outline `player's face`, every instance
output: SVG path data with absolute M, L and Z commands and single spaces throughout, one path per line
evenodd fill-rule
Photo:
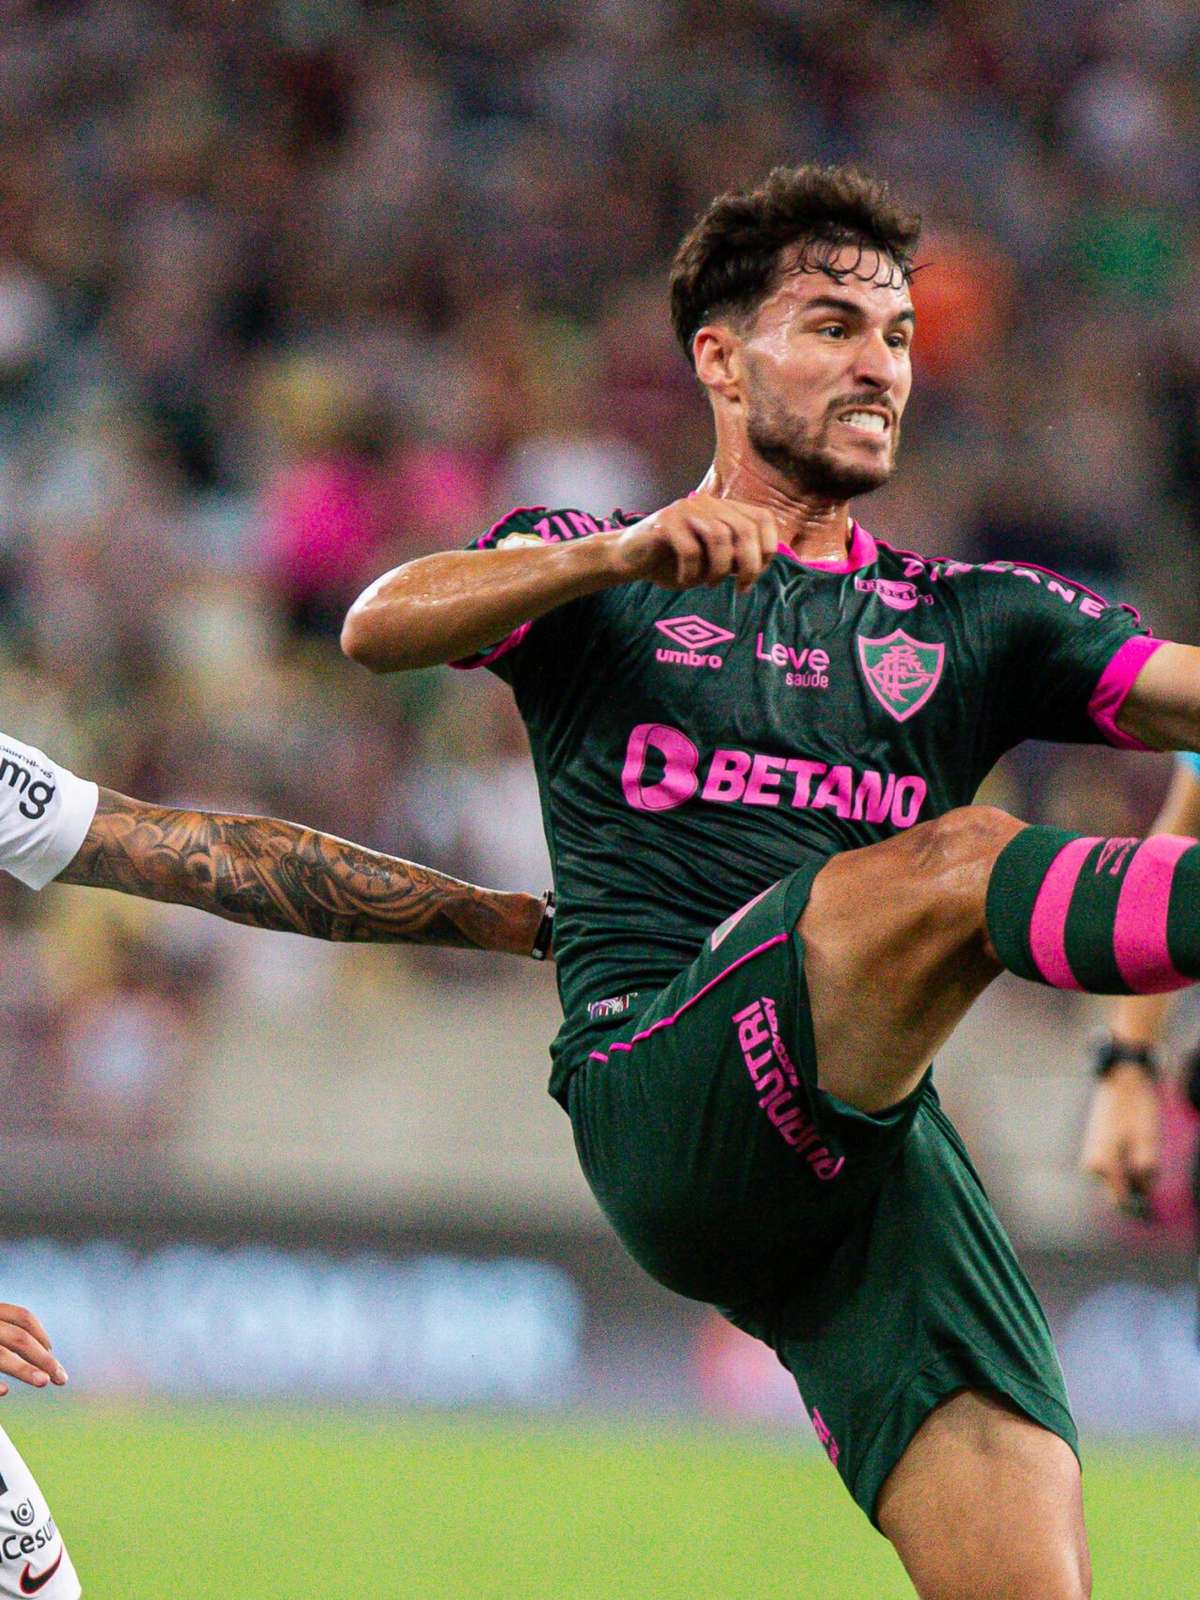
M 741 339 L 748 443 L 764 461 L 784 475 L 799 492 L 847 499 L 886 484 L 895 469 L 901 418 L 910 392 L 913 309 L 909 291 L 889 258 L 851 246 L 830 256 L 829 270 L 787 270 Z

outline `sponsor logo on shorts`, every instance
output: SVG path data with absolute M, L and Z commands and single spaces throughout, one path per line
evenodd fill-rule
M 820 1410 L 814 1407 L 810 1415 L 813 1426 L 832 1463 L 836 1466 L 840 1453 L 839 1445 L 821 1415 Z
M 0 1541 L 0 1557 L 6 1563 L 13 1563 L 36 1555 L 52 1544 L 58 1535 L 53 1517 L 49 1516 L 44 1523 L 29 1533 L 7 1533 Z
M 919 604 L 933 605 L 933 595 L 919 593 L 914 583 L 887 579 L 855 577 L 854 586 L 857 591 L 872 594 L 893 609 L 904 611 L 911 610 Z
M 756 635 L 755 650 L 756 659 L 785 672 L 785 682 L 788 687 L 825 689 L 829 687 L 830 658 L 828 652 L 818 647 L 807 647 L 796 648 L 777 641 L 768 645 L 762 632 Z
M 713 652 L 712 647 L 727 643 L 735 637 L 734 633 L 695 614 L 683 617 L 663 619 L 655 623 L 656 629 L 677 645 L 686 647 L 682 649 L 672 649 L 661 646 L 656 649 L 655 658 L 661 662 L 693 668 L 706 668 L 718 671 L 724 664 L 721 656 Z
M 51 1565 L 40 1573 L 34 1575 L 28 1562 L 20 1575 L 19 1588 L 22 1595 L 35 1595 L 55 1576 L 62 1562 L 66 1547 L 62 1547 Z
M 878 703 L 898 722 L 906 721 L 924 706 L 936 690 L 943 671 L 945 652 L 945 644 L 926 644 L 909 636 L 900 628 L 884 638 L 874 639 L 859 635 L 857 639 L 859 658 L 867 684 Z
M 845 1156 L 833 1156 L 798 1102 L 799 1074 L 779 1033 L 777 1007 L 772 997 L 763 996 L 733 1015 L 732 1022 L 749 1076 L 759 1096 L 758 1103 L 786 1143 L 802 1156 L 815 1177 L 823 1183 L 835 1179 L 845 1166 Z
M 628 1011 L 632 1002 L 637 996 L 637 992 L 608 998 L 587 1004 L 588 1018 L 593 1021 L 622 1015 Z
M 25 1499 L 16 1506 L 11 1513 L 14 1521 L 19 1527 L 27 1527 L 33 1524 L 36 1513 L 31 1499 Z
M 56 791 L 55 786 L 41 778 L 35 780 L 29 765 L 3 754 L 0 758 L 0 783 L 7 782 L 8 786 L 19 791 L 23 798 L 18 808 L 22 815 L 32 820 L 38 820 L 43 816 Z

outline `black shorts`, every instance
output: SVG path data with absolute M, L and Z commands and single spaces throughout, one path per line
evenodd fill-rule
M 568 1090 L 568 1107 L 584 1172 L 598 1200 L 631 1254 L 660 1282 L 682 1294 L 714 1304 L 735 1324 L 768 1343 L 795 1377 L 818 1434 L 853 1496 L 873 1520 L 879 1489 L 925 1417 L 943 1399 L 960 1388 L 995 1390 L 1078 1450 L 1064 1384 L 1043 1313 L 928 1076 L 906 1099 L 880 1115 L 865 1114 L 819 1088 L 798 921 L 824 857 L 814 857 L 713 932 L 697 960 L 657 994 L 638 996 L 628 1012 L 591 1028 Z

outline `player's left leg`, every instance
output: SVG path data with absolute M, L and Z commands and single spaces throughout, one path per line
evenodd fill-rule
M 915 1086 L 929 1061 L 980 992 L 1002 968 L 1047 985 L 1097 993 L 1164 992 L 1200 978 L 1200 848 L 1194 840 L 1161 836 L 1149 839 L 1085 837 L 1046 827 L 1028 826 L 997 810 L 966 807 L 880 843 L 835 857 L 819 873 L 800 921 L 822 1087 L 870 1113 L 894 1104 Z
M 922 1600 L 1084 1600 L 1091 1594 L 1091 1569 L 1084 1527 L 1079 1463 L 1067 1443 L 992 1395 L 966 1389 L 950 1397 L 928 1416 L 883 1485 L 876 1507 L 877 1523 L 895 1547 Z

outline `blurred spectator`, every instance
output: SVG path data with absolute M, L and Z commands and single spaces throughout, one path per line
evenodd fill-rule
M 1194 550 L 1200 534 L 1200 251 L 1193 213 L 1200 172 L 1200 24 L 1190 0 L 867 6 L 799 0 L 606 0 L 587 8 L 518 0 L 150 5 L 144 0 L 9 6 L 0 68 L 0 723 L 111 784 L 166 799 L 287 813 L 468 875 L 538 886 L 546 870 L 520 732 L 504 698 L 432 673 L 381 683 L 345 668 L 333 639 L 358 586 L 399 560 L 470 539 L 515 501 L 645 509 L 693 486 L 708 462 L 707 412 L 666 319 L 666 269 L 678 235 L 718 188 L 756 179 L 774 162 L 852 157 L 881 169 L 930 216 L 917 297 L 917 382 L 899 479 L 863 512 L 885 537 L 939 553 L 1036 561 L 1153 608 L 1159 631 L 1195 630 Z M 275 951 L 213 942 L 193 972 L 160 920 L 117 931 L 71 896 L 38 901 L 0 884 L 3 1134 L 57 1120 L 77 1133 L 170 1137 L 211 992 L 240 963 L 285 970 Z M 992 782 L 1025 815 L 1128 832 L 1152 809 L 1156 764 L 1109 766 L 1102 754 L 1029 752 Z M 67 952 L 87 978 L 63 983 Z M 64 1027 L 54 999 L 73 995 Z

